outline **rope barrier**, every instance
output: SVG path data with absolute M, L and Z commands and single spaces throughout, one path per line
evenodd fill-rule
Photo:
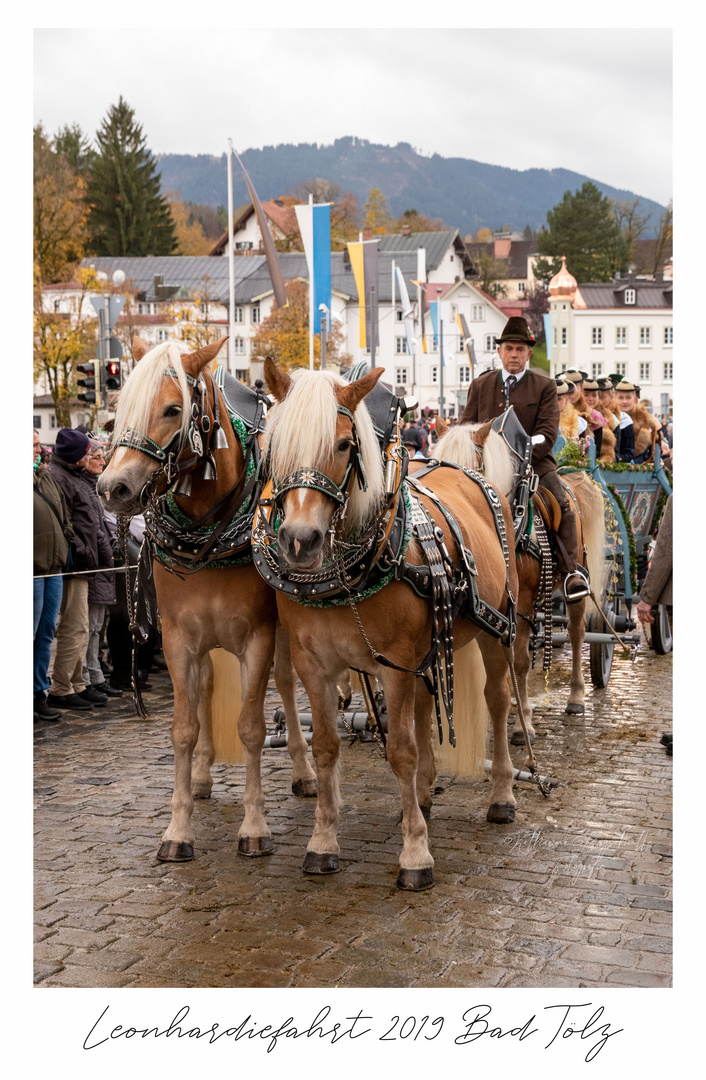
M 33 575 L 33 580 L 60 577 L 73 577 L 75 576 L 84 577 L 90 574 L 125 573 L 126 570 L 135 570 L 139 567 L 135 564 L 128 567 L 112 567 L 70 572 L 62 572 L 54 574 Z

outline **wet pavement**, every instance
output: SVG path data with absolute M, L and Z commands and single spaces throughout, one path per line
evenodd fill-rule
M 590 684 L 586 655 L 587 705 L 584 717 L 564 716 L 569 650 L 556 651 L 548 684 L 539 670 L 529 677 L 537 732 L 535 751 L 541 771 L 562 781 L 547 800 L 530 784 L 517 785 L 518 815 L 510 827 L 486 824 L 488 780 L 458 780 L 440 773 L 429 830 L 436 887 L 425 893 L 401 893 L 395 886 L 400 839 L 398 790 L 394 776 L 374 744 L 343 740 L 342 753 L 341 873 L 320 879 L 303 875 L 302 862 L 313 825 L 314 802 L 291 795 L 289 757 L 283 748 L 264 751 L 263 780 L 275 851 L 271 857 L 250 859 L 237 855 L 237 832 L 242 815 L 244 768 L 215 765 L 212 798 L 195 804 L 196 859 L 191 863 L 161 864 L 155 855 L 168 820 L 173 774 L 170 734 L 171 685 L 166 673 L 151 674 L 154 689 L 144 696 L 151 715 L 144 722 L 134 715 L 130 694 L 90 713 L 70 713 L 58 723 L 35 723 L 35 984 L 51 987 L 671 987 L 672 760 L 660 744 L 661 733 L 672 728 L 672 656 L 657 656 L 643 641 L 632 661 L 616 655 L 608 688 L 596 691 Z M 266 710 L 269 730 L 279 699 L 271 683 Z M 516 767 L 524 766 L 524 749 L 511 748 Z

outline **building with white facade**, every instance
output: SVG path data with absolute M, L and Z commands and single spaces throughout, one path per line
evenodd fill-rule
M 377 311 L 379 339 L 373 362 L 385 368 L 385 382 L 400 389 L 398 393 L 416 397 L 422 409 L 438 410 L 442 380 L 446 416 L 454 417 L 463 412 L 471 377 L 498 363 L 495 343 L 508 317 L 495 300 L 483 293 L 473 279 L 474 266 L 458 230 L 385 235 L 379 236 Z M 221 255 L 128 258 L 106 257 L 84 259 L 82 266 L 91 267 L 108 282 L 116 270 L 123 270 L 128 299 L 114 331 L 123 344 L 124 356 L 129 359 L 131 339 L 137 333 L 150 345 L 184 336 L 182 321 L 206 324 L 224 335 L 228 334 L 229 260 Z M 252 342 L 275 302 L 265 255 L 253 253 L 235 259 L 234 336 L 228 345 L 227 364 L 236 376 L 249 383 L 261 375 L 262 358 L 253 354 Z M 360 312 L 357 290 L 348 252 L 332 252 L 332 320 L 343 332 L 343 349 L 355 360 L 373 360 L 371 351 L 359 345 Z M 74 282 L 45 289 L 45 309 L 77 318 L 81 287 Z M 304 253 L 287 252 L 277 255 L 284 281 L 309 279 Z M 404 277 L 412 308 L 411 353 L 409 349 L 398 285 L 392 283 L 395 266 Z M 434 334 L 428 304 L 440 300 L 444 336 L 440 342 Z M 47 387 L 39 382 L 35 388 L 35 404 L 42 398 L 42 409 L 51 409 L 46 400 Z M 52 442 L 49 417 L 41 432 L 43 442 Z M 464 316 L 469 336 L 465 341 L 457 316 Z M 88 297 L 84 298 L 84 313 L 95 317 Z M 85 409 L 78 404 L 76 423 L 83 422 Z
M 631 275 L 606 283 L 577 284 L 562 258 L 562 268 L 549 284 L 551 325 L 550 360 L 552 375 L 571 368 L 586 372 L 591 379 L 616 374 L 640 386 L 640 397 L 649 400 L 652 411 L 659 416 L 672 412 L 673 362 L 673 318 L 672 279 L 660 274 L 652 280 Z

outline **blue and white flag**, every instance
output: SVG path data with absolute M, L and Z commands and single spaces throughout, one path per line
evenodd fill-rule
M 331 311 L 331 256 L 330 233 L 330 204 L 310 204 L 297 205 L 294 207 L 304 247 L 310 283 L 313 284 L 313 302 L 314 326 L 318 325 L 317 314 L 322 303 Z

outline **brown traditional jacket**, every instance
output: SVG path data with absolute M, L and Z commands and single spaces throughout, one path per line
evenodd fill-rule
M 533 449 L 532 466 L 540 477 L 557 468 L 556 463 L 552 455 L 552 449 L 559 431 L 559 413 L 555 381 L 527 369 L 524 375 L 511 391 L 509 402 L 514 408 L 519 421 L 529 435 L 543 434 L 546 441 Z M 485 373 L 475 378 L 471 384 L 466 407 L 460 422 L 484 422 L 500 415 L 505 409 L 504 387 L 501 369 Z

